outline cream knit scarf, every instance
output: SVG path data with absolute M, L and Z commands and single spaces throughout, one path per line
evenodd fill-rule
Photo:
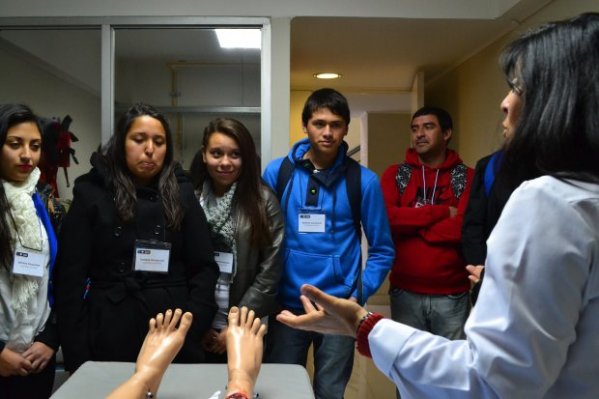
M 25 247 L 38 250 L 42 250 L 42 234 L 41 230 L 43 227 L 40 222 L 32 199 L 32 196 L 35 191 L 40 174 L 39 168 L 35 168 L 25 181 L 21 183 L 2 181 L 5 193 L 10 209 L 10 214 L 7 219 L 9 225 L 11 229 L 12 243 L 13 251 L 16 244 L 20 242 Z M 27 305 L 30 299 L 36 295 L 39 289 L 39 278 L 21 275 L 12 275 L 12 307 L 16 313 L 25 313 L 27 309 Z

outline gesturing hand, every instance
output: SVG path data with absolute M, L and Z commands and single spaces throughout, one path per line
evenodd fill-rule
M 296 315 L 288 311 L 284 310 L 277 316 L 277 320 L 284 324 L 297 329 L 319 332 L 325 334 L 333 334 L 346 335 L 355 337 L 359 321 L 363 316 L 367 314 L 367 311 L 354 301 L 334 297 L 323 292 L 314 286 L 305 284 L 301 288 L 301 295 L 300 299 L 306 313 L 302 315 Z

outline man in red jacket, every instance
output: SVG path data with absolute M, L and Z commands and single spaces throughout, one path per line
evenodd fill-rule
M 456 152 L 447 148 L 452 135 L 452 121 L 450 116 L 443 108 L 425 107 L 414 113 L 411 124 L 411 148 L 407 151 L 405 163 L 390 166 L 384 173 L 381 182 L 396 251 L 396 255 L 390 277 L 390 294 L 392 319 L 451 339 L 462 338 L 464 325 L 470 309 L 469 295 L 470 283 L 465 269 L 466 263 L 461 254 L 461 228 L 463 216 L 468 200 L 473 170 L 465 165 Z

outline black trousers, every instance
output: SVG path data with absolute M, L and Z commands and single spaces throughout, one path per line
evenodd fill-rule
M 18 376 L 4 377 L 0 377 L 0 397 L 3 399 L 48 399 L 51 395 L 54 382 L 56 361 L 55 355 L 50 361 L 44 370 L 39 373 L 29 375 L 24 377 Z

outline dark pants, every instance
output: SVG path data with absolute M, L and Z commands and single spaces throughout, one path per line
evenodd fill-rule
M 28 375 L 24 377 L 18 376 L 4 377 L 0 377 L 0 398 L 5 399 L 48 399 L 52 393 L 53 384 L 54 384 L 55 369 L 56 363 L 54 356 L 40 373 Z
M 294 329 L 286 326 L 270 317 L 268 332 L 266 336 L 265 363 L 278 363 L 306 365 L 308 350 L 312 343 L 314 350 L 314 372 L 313 387 L 316 399 L 339 399 L 343 398 L 346 386 L 352 374 L 354 351 L 354 341 L 352 337 L 337 335 L 326 335 Z
M 205 354 L 205 363 L 218 364 L 226 364 L 227 362 L 227 354 L 226 352 L 222 354 L 214 353 L 206 351 Z

